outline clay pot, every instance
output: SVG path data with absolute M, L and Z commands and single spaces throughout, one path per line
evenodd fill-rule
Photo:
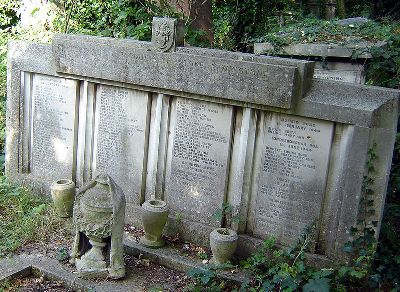
M 73 213 L 73 208 L 75 196 L 75 185 L 73 181 L 68 179 L 62 179 L 52 183 L 51 188 L 51 195 L 57 212 L 60 217 L 64 218 L 71 217 Z
M 145 234 L 140 240 L 141 244 L 147 247 L 154 248 L 158 248 L 164 246 L 164 242 L 161 237 L 162 237 L 162 233 L 168 217 L 168 207 L 164 201 L 155 199 L 152 199 L 147 201 L 142 204 L 142 220 Z
M 212 252 L 213 256 L 210 262 L 216 264 L 221 264 L 229 260 L 230 260 L 236 249 L 237 245 L 238 235 L 237 237 L 237 232 L 231 229 L 227 228 L 218 228 L 213 230 L 210 234 L 210 245 Z

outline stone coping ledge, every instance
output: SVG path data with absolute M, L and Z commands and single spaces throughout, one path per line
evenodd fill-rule
M 86 290 L 89 288 L 94 288 L 94 285 L 88 281 L 79 278 L 73 273 L 69 271 L 58 261 L 44 255 L 29 255 L 23 254 L 16 256 L 0 260 L 0 283 L 18 278 L 22 278 L 33 275 L 38 277 L 42 274 L 50 280 L 63 282 L 66 288 L 70 288 L 75 290 L 82 291 Z
M 124 240 L 124 252 L 130 255 L 137 257 L 142 257 L 150 260 L 155 263 L 171 269 L 177 270 L 183 272 L 187 272 L 194 268 L 202 268 L 206 269 L 210 267 L 210 265 L 202 263 L 202 260 L 190 258 L 182 255 L 178 250 L 171 247 L 166 246 L 162 248 L 157 249 L 153 249 L 145 247 L 141 245 L 134 240 L 127 237 Z M 218 271 L 217 273 L 220 278 L 227 280 L 232 281 L 239 285 L 246 281 L 250 280 L 250 275 L 241 271 L 235 272 L 233 273 L 227 270 L 228 271 Z
M 384 48 L 387 44 L 386 42 L 382 41 L 373 42 L 365 41 L 360 41 L 342 45 L 333 43 L 327 44 L 321 43 L 299 44 L 295 44 L 284 47 L 277 51 L 278 55 L 303 56 L 329 57 L 346 58 L 351 58 L 354 52 L 359 49 L 365 49 L 375 47 L 380 47 Z M 274 51 L 274 47 L 271 43 L 265 42 L 267 43 L 254 43 L 254 54 L 266 54 L 270 53 Z M 364 52 L 357 56 L 357 59 L 371 59 L 372 55 L 368 52 Z

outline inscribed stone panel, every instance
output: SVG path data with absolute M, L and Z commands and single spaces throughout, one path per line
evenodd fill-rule
M 335 81 L 347 82 L 352 83 L 356 83 L 360 84 L 361 82 L 361 73 L 360 71 L 352 70 L 326 70 L 316 69 L 314 72 L 314 76 L 312 77 L 319 79 L 323 79 Z
M 31 171 L 34 176 L 41 177 L 45 177 L 52 180 L 63 178 L 72 178 L 74 169 L 74 147 L 76 127 L 77 81 L 63 78 L 35 74 L 33 77 L 32 94 L 32 123 L 31 148 L 32 154 Z
M 94 170 L 95 174 L 105 172 L 111 176 L 124 192 L 127 202 L 139 205 L 141 198 L 141 193 L 146 137 L 147 119 L 149 98 L 146 92 L 105 85 L 99 85 L 96 97 L 95 130 L 94 137 Z
M 167 166 L 165 199 L 173 212 L 183 213 L 184 217 L 197 222 L 213 225 L 218 224 L 211 217 L 222 204 L 224 200 L 227 179 L 227 175 L 231 138 L 232 116 L 232 107 L 224 105 L 186 99 L 178 98 L 173 102 L 171 122 L 171 133 Z
M 323 121 L 275 113 L 266 113 L 264 123 L 264 139 L 258 188 L 254 216 L 254 234 L 263 237 L 267 235 L 276 237 L 280 243 L 289 244 L 296 240 L 309 225 L 319 218 L 325 189 L 333 126 L 332 122 Z

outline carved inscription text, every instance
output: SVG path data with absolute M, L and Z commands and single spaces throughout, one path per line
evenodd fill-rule
M 325 188 L 328 163 L 332 137 L 333 123 L 281 114 L 267 113 L 265 117 L 264 130 L 264 146 L 262 154 L 262 161 L 255 215 L 255 233 L 261 236 L 270 235 L 275 236 L 281 243 L 290 243 L 301 235 L 305 228 L 319 218 Z

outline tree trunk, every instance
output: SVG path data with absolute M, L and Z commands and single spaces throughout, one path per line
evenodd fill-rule
M 337 0 L 337 11 L 338 17 L 342 19 L 345 18 L 346 18 L 346 9 L 345 0 Z
M 209 41 L 211 45 L 213 42 L 212 19 L 212 4 L 211 0 L 169 0 L 161 1 L 163 0 L 158 0 L 158 2 L 167 2 L 172 6 L 176 8 L 176 11 L 181 13 L 189 18 L 191 27 L 195 29 L 201 30 L 205 32 L 205 39 Z

